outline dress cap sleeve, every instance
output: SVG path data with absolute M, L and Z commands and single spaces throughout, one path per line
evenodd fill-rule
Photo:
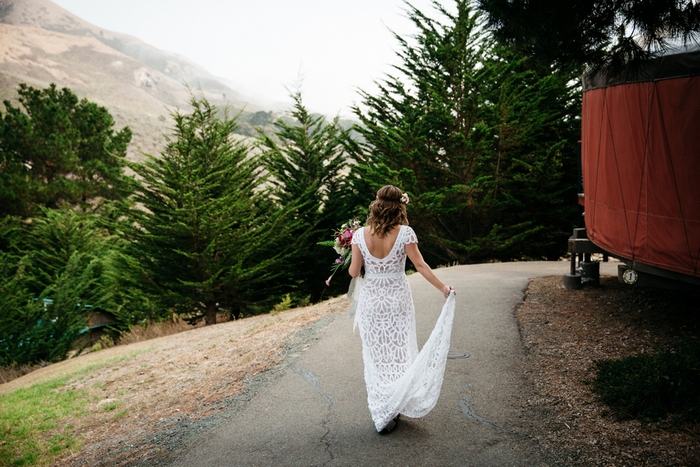
M 364 235 L 363 230 L 364 232 L 364 227 L 361 227 L 354 233 L 351 242 L 351 244 L 360 244 L 360 236 Z
M 402 226 L 405 230 L 405 244 L 418 243 L 418 240 L 416 235 L 413 229 L 409 226 Z

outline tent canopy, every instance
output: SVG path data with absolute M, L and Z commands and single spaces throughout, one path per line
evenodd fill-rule
M 589 238 L 598 246 L 617 256 L 652 266 L 700 278 L 700 75 L 700 50 L 695 49 L 651 59 L 623 76 L 595 75 L 584 78 L 582 129 L 582 164 L 585 201 L 585 221 Z

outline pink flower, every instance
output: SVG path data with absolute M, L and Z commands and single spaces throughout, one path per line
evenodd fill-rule
M 354 232 L 349 228 L 346 229 L 346 230 L 341 233 L 338 237 L 338 241 L 341 247 L 342 246 L 350 246 L 352 241 L 353 234 Z
M 352 241 L 354 234 L 361 226 L 360 221 L 355 217 L 348 222 L 341 225 L 339 229 L 334 232 L 335 240 L 332 242 L 319 242 L 326 245 L 331 245 L 339 256 L 331 267 L 332 274 L 325 282 L 327 286 L 330 286 L 330 282 L 337 271 L 343 269 L 347 269 L 351 261 L 352 252 L 351 249 Z

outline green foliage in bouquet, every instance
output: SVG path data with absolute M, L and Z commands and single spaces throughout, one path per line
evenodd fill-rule
M 352 240 L 354 235 L 361 226 L 361 224 L 358 218 L 354 218 L 346 223 L 342 224 L 340 228 L 334 233 L 334 240 L 329 240 L 318 242 L 318 245 L 332 247 L 338 255 L 331 267 L 331 275 L 326 281 L 326 286 L 330 286 L 331 280 L 337 271 L 347 269 L 352 261 Z

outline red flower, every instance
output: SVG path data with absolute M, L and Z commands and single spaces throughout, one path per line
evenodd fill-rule
M 340 246 L 351 246 L 352 239 L 353 235 L 353 231 L 352 230 L 348 228 L 338 236 L 338 241 Z

